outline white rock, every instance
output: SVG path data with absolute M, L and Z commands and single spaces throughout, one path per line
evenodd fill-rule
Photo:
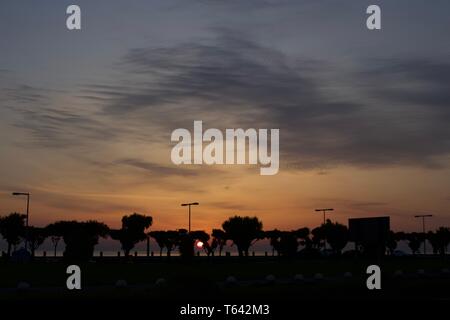
M 323 274 L 319 273 L 317 273 L 314 275 L 314 279 L 317 280 L 323 280 L 324 278 Z
M 233 276 L 228 276 L 226 279 L 226 283 L 229 284 L 235 284 L 237 283 L 237 279 Z
M 125 280 L 117 280 L 115 285 L 117 289 L 118 288 L 123 288 L 127 287 L 128 284 L 127 283 Z
M 297 274 L 294 276 L 294 280 L 298 281 L 302 281 L 304 280 L 304 276 L 301 274 Z
M 403 275 L 403 271 L 401 270 L 397 270 L 394 272 L 394 276 L 397 277 L 402 277 Z
M 271 283 L 275 281 L 275 276 L 270 274 L 266 276 L 265 279 L 267 282 L 271 282 Z
M 17 289 L 21 291 L 25 291 L 29 289 L 30 288 L 30 284 L 26 282 L 19 282 L 17 286 Z
M 351 272 L 345 272 L 344 274 L 344 278 L 352 278 L 352 276 L 353 276 Z
M 155 285 L 158 287 L 162 287 L 166 285 L 166 280 L 163 278 L 159 278 L 155 281 Z

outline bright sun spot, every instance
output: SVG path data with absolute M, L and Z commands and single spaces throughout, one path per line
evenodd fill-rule
M 204 244 L 202 241 L 198 241 L 196 244 L 197 248 L 202 248 Z

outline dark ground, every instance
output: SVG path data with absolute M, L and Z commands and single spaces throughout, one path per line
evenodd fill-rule
M 328 306 L 375 305 L 385 306 L 391 304 L 411 309 L 430 304 L 450 306 L 450 274 L 441 271 L 450 268 L 450 257 L 407 257 L 387 257 L 380 264 L 382 272 L 381 290 L 368 290 L 366 286 L 366 267 L 374 262 L 352 258 L 302 259 L 291 260 L 268 257 L 249 257 L 243 260 L 236 257 L 217 257 L 210 259 L 203 257 L 196 257 L 190 262 L 182 262 L 179 257 L 172 257 L 169 262 L 166 257 L 139 258 L 129 262 L 115 258 L 99 260 L 80 265 L 82 272 L 82 290 L 68 291 L 65 286 L 67 277 L 66 270 L 68 264 L 61 261 L 45 261 L 42 258 L 27 264 L 0 263 L 0 302 L 12 305 L 33 305 L 45 308 L 56 304 L 60 306 L 66 303 L 80 303 L 98 305 L 105 303 L 111 307 L 130 305 L 146 305 L 151 309 L 166 313 L 168 319 L 178 317 L 179 307 L 188 303 L 202 305 L 216 305 L 237 303 L 250 304 L 270 304 L 274 315 L 291 309 Z M 18 282 L 27 282 L 31 287 L 26 290 L 17 289 Z M 237 279 L 236 283 L 230 284 L 225 280 L 230 275 Z M 128 286 L 116 287 L 117 280 L 125 280 Z M 294 274 L 303 274 L 304 281 L 294 280 Z M 270 274 L 275 277 L 275 281 L 267 281 L 265 277 Z M 324 275 L 323 280 L 315 279 L 316 272 Z M 397 270 L 403 270 L 403 276 L 394 275 Z M 351 272 L 353 277 L 344 277 L 344 272 Z M 423 269 L 425 274 L 418 274 L 417 269 Z M 164 278 L 164 283 L 157 283 L 158 278 Z

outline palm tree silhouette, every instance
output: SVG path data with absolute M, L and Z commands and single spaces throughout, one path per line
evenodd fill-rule
M 22 241 L 20 240 L 25 234 L 25 225 L 26 215 L 21 214 L 17 213 L 12 213 L 8 215 L 0 218 L 0 233 L 6 241 L 8 245 L 7 253 L 8 257 L 11 256 L 12 247 L 17 245 Z
M 256 217 L 247 217 L 234 216 L 223 222 L 222 227 L 226 234 L 228 239 L 232 240 L 235 245 L 237 246 L 239 255 L 240 257 L 244 256 L 248 256 L 249 247 L 253 244 L 253 242 L 264 238 L 263 227 L 262 222 Z

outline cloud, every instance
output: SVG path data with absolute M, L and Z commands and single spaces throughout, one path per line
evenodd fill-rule
M 359 209 L 370 208 L 377 207 L 381 207 L 388 206 L 389 204 L 385 202 L 367 201 L 369 202 L 359 201 L 350 201 L 349 207 L 351 207 Z
M 86 194 L 78 193 L 65 193 L 58 190 L 55 191 L 51 190 L 33 187 L 29 185 L 24 189 L 24 185 L 19 187 L 12 185 L 0 185 L 0 198 L 6 199 L 11 198 L 11 190 L 22 190 L 30 192 L 34 201 L 39 203 L 38 207 L 44 205 L 55 212 L 51 214 L 57 219 L 73 219 L 70 217 L 80 217 L 86 215 L 92 215 L 93 210 L 104 215 L 114 215 L 117 211 L 128 212 L 132 211 L 132 205 L 129 206 L 112 202 L 109 196 L 105 197 L 101 195 Z M 37 218 L 42 224 L 42 215 L 38 213 L 33 217 L 35 222 Z M 120 195 L 114 195 L 114 199 L 120 198 Z M 5 215 L 5 212 L 0 213 Z
M 364 74 L 366 76 L 371 79 L 373 84 L 382 82 L 383 85 L 373 87 L 373 92 L 377 94 L 382 94 L 387 100 L 411 104 L 419 104 L 436 105 L 446 107 L 447 114 L 450 114 L 449 107 L 448 109 L 450 94 L 448 87 L 450 80 L 450 66 L 449 62 L 442 62 L 424 59 L 385 59 L 372 62 L 374 67 L 369 67 Z
M 165 134 L 166 138 L 173 129 L 192 125 L 193 119 L 203 119 L 208 127 L 252 127 L 281 129 L 281 165 L 291 170 L 334 167 L 341 165 L 368 167 L 405 165 L 432 167 L 440 167 L 439 157 L 447 155 L 450 150 L 448 94 L 450 65 L 426 60 L 412 60 L 392 59 L 373 64 L 361 63 L 357 70 L 347 70 L 345 74 L 336 74 L 328 63 L 300 57 L 292 58 L 275 49 L 262 46 L 244 34 L 224 29 L 215 29 L 217 37 L 212 40 L 186 43 L 168 47 L 130 49 L 121 62 L 127 84 L 89 88 L 89 94 L 105 99 L 104 113 L 113 117 L 132 117 L 136 115 L 146 115 L 136 120 L 136 127 L 153 127 L 155 135 Z M 344 88 L 346 92 L 336 95 L 332 91 Z M 394 81 L 401 81 L 401 86 L 392 85 Z M 345 76 L 347 84 L 338 83 Z M 320 77 L 327 70 L 327 78 Z
M 166 166 L 150 162 L 137 159 L 127 158 L 129 159 L 122 159 L 115 161 L 115 164 L 119 164 L 126 165 L 140 169 L 148 172 L 153 176 L 182 176 L 186 177 L 199 175 L 199 170 L 188 169 L 184 167 L 185 168 L 174 166 L 176 165 L 170 166 Z
M 2 90 L 5 96 L 5 105 L 17 115 L 20 116 L 15 118 L 13 125 L 23 131 L 29 133 L 30 141 L 22 141 L 21 144 L 31 144 L 38 147 L 55 148 L 59 149 L 83 146 L 107 140 L 111 141 L 118 138 L 126 129 L 122 128 L 116 128 L 112 129 L 110 125 L 102 119 L 95 116 L 95 112 L 90 112 L 82 109 L 76 103 L 71 105 L 61 105 L 55 102 L 61 99 L 70 97 L 70 92 L 66 92 L 38 87 L 23 84 L 8 88 Z
M 224 209 L 236 211 L 246 211 L 252 209 L 248 207 L 248 206 L 240 204 L 236 204 L 229 202 L 208 202 L 210 203 L 205 203 L 215 208 L 219 208 Z
M 327 61 L 318 61 L 311 57 L 291 56 L 277 49 L 262 45 L 241 31 L 215 28 L 211 30 L 215 37 L 160 47 L 146 47 L 130 49 L 115 67 L 122 75 L 106 82 L 84 85 L 76 95 L 97 107 L 92 113 L 74 108 L 68 110 L 55 105 L 44 91 L 27 86 L 21 86 L 10 92 L 8 96 L 16 101 L 24 118 L 15 125 L 31 132 L 36 141 L 44 146 L 88 145 L 97 149 L 99 144 L 118 140 L 128 142 L 166 143 L 170 147 L 170 133 L 177 128 L 191 128 L 193 120 L 204 120 L 204 127 L 229 128 L 280 128 L 281 170 L 326 170 L 338 166 L 374 167 L 407 166 L 437 168 L 447 165 L 442 159 L 450 153 L 450 110 L 449 106 L 450 64 L 431 59 L 405 59 L 401 57 L 374 61 L 356 60 L 353 67 L 341 68 Z M 127 164 L 149 171 L 178 175 L 187 173 L 148 163 L 132 162 Z M 30 104 L 40 106 L 35 108 L 22 106 Z
M 15 102 L 20 103 L 42 103 L 44 102 L 48 103 L 47 98 L 46 100 L 48 91 L 44 89 L 22 84 L 23 85 L 18 85 L 12 88 L 6 88 L 2 91 L 8 99 Z

